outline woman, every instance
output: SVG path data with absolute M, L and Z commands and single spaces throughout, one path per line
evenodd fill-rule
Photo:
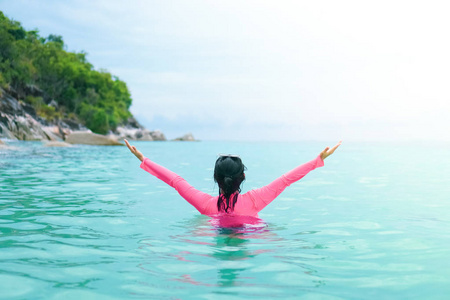
M 245 179 L 245 167 L 238 156 L 230 155 L 223 155 L 218 158 L 215 164 L 214 175 L 214 180 L 219 184 L 219 196 L 213 196 L 195 189 L 182 178 L 173 172 L 157 164 L 146 157 L 126 140 L 125 141 L 126 145 L 135 156 L 142 162 L 140 167 L 176 189 L 179 194 L 192 205 L 202 214 L 210 216 L 220 214 L 226 214 L 258 217 L 258 212 L 260 211 L 278 196 L 286 187 L 302 178 L 308 173 L 316 168 L 324 165 L 324 159 L 329 156 L 340 146 L 341 141 L 332 148 L 327 147 L 313 160 L 302 165 L 283 175 L 266 186 L 258 189 L 252 190 L 244 194 L 240 194 L 240 185 Z

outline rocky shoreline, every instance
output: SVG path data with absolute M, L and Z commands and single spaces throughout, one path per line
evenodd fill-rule
M 50 141 L 49 145 L 59 145 L 58 143 L 64 142 L 68 144 L 111 145 L 124 145 L 118 141 L 125 139 L 136 141 L 167 141 L 165 135 L 159 130 L 152 131 L 146 129 L 141 125 L 132 117 L 128 119 L 126 123 L 121 126 L 117 127 L 115 131 L 105 135 L 95 134 L 78 121 L 73 119 L 61 119 L 50 121 L 44 119 L 38 116 L 33 106 L 15 98 L 13 93 L 0 89 L 0 139 L 35 141 Z M 194 140 L 192 134 L 188 134 L 175 140 L 191 141 Z

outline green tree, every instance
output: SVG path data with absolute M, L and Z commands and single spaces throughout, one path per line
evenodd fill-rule
M 52 119 L 65 116 L 75 116 L 85 123 L 93 132 L 106 133 L 126 121 L 132 115 L 129 111 L 132 101 L 127 85 L 117 77 L 104 70 L 95 70 L 87 60 L 85 51 L 79 53 L 66 51 L 62 36 L 52 34 L 45 38 L 41 37 L 38 30 L 26 31 L 19 22 L 7 18 L 4 14 L 0 11 L 0 87 L 14 90 L 22 98 L 34 105 L 38 103 L 31 103 L 34 98 L 25 96 L 26 86 L 33 85 L 39 87 L 44 93 L 43 101 L 39 102 L 38 113 L 47 118 Z M 51 100 L 55 100 L 58 104 L 58 111 L 46 105 Z

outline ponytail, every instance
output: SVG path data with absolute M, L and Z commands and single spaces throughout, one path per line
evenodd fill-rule
M 239 157 L 234 157 L 226 156 L 224 157 L 220 157 L 216 162 L 214 173 L 214 179 L 218 184 L 220 189 L 218 198 L 217 203 L 217 207 L 219 212 L 223 211 L 224 212 L 229 213 L 233 211 L 238 198 L 238 194 L 241 192 L 240 185 L 245 179 L 244 171 L 245 167 Z
M 233 181 L 231 177 L 227 176 L 226 176 L 223 181 L 223 184 L 222 189 L 225 195 L 231 195 L 232 191 L 232 189 Z
M 231 201 L 231 195 L 236 191 L 240 192 L 240 181 L 236 190 L 235 185 L 235 181 L 233 181 L 232 177 L 226 176 L 223 181 L 223 184 L 221 188 L 222 192 L 219 196 L 217 204 L 218 210 L 219 211 L 231 212 L 234 208 L 234 206 L 237 201 L 238 192 L 233 197 L 232 204 Z

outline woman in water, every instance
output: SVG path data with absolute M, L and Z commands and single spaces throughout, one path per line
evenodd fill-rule
M 126 140 L 125 141 L 126 145 L 135 156 L 142 162 L 140 167 L 177 190 L 180 195 L 192 205 L 202 214 L 210 216 L 221 214 L 226 214 L 257 217 L 259 212 L 279 195 L 286 187 L 302 178 L 308 173 L 316 168 L 324 166 L 324 159 L 331 155 L 340 146 L 341 141 L 332 148 L 326 147 L 316 158 L 311 161 L 299 166 L 275 180 L 266 186 L 241 194 L 240 186 L 245 179 L 245 172 L 246 168 L 239 157 L 234 155 L 222 155 L 216 160 L 214 172 L 214 180 L 218 183 L 219 189 L 219 196 L 213 196 L 195 189 L 181 177 L 173 172 L 157 164 L 146 157 Z

